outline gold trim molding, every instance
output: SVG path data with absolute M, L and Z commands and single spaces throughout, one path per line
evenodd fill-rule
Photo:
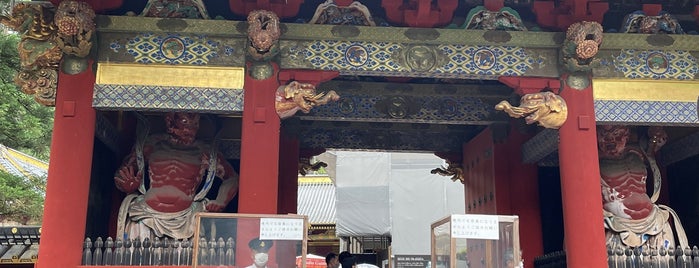
M 699 81 L 679 81 L 657 80 L 601 79 L 593 79 L 593 96 L 595 100 L 617 100 L 640 101 L 684 102 L 696 102 L 699 91 Z
M 153 86 L 182 87 L 216 88 L 233 89 L 243 89 L 245 76 L 244 67 L 197 66 L 141 64 L 130 64 L 108 63 L 100 62 L 97 69 L 96 84 L 130 85 Z

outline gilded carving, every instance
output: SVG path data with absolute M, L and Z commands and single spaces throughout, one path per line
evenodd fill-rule
M 395 61 L 410 71 L 421 72 L 425 72 L 433 70 L 439 66 L 445 64 L 448 60 L 444 53 L 431 46 L 421 45 L 414 45 L 404 48 L 396 49 L 393 54 L 392 57 Z
M 36 101 L 41 104 L 47 106 L 54 106 L 55 102 L 57 83 L 57 70 L 50 68 L 38 68 L 40 69 L 28 70 L 21 70 L 15 77 L 14 81 L 25 94 L 33 95 Z
M 358 1 L 353 2 L 347 6 L 340 6 L 336 5 L 334 0 L 327 0 L 318 6 L 313 17 L 308 23 L 313 24 L 348 25 L 369 26 L 376 26 L 369 9 Z
M 65 54 L 74 55 L 78 57 L 84 57 L 88 55 L 92 46 L 92 36 L 95 30 L 95 13 L 88 3 L 69 0 L 70 1 L 62 1 L 59 6 L 55 16 L 55 22 L 58 28 L 58 32 L 56 40 L 57 44 Z
M 0 16 L 0 22 L 20 33 L 21 37 L 18 47 L 21 69 L 15 77 L 14 82 L 27 94 L 32 94 L 38 102 L 44 105 L 51 106 L 55 105 L 56 73 L 62 54 L 60 47 L 56 43 L 58 27 L 54 23 L 55 9 L 51 4 L 23 2 L 15 5 L 12 10 L 11 17 Z
M 495 106 L 496 110 L 504 111 L 514 118 L 518 118 L 525 117 L 526 124 L 531 124 L 535 122 L 546 128 L 557 129 L 565 123 L 567 116 L 567 106 L 564 99 L 562 97 L 551 92 L 538 92 L 540 93 L 528 94 L 521 97 L 520 106 L 518 107 L 513 106 L 507 101 L 502 101 Z
M 264 61 L 270 60 L 279 53 L 279 38 L 281 34 L 278 16 L 274 12 L 264 10 L 251 11 L 247 18 L 248 26 L 248 38 L 250 42 L 248 49 L 248 54 L 253 60 Z
M 310 62 L 306 57 L 307 47 L 309 46 L 308 42 L 298 41 L 286 41 L 281 43 L 281 57 L 283 61 L 281 62 L 284 68 L 312 68 L 312 64 Z
M 574 73 L 565 78 L 566 84 L 572 88 L 580 90 L 587 88 L 590 84 L 590 80 L 587 74 L 585 73 Z
M 642 11 L 636 11 L 624 17 L 624 22 L 621 29 L 621 33 L 632 33 L 655 34 L 684 34 L 684 32 L 676 17 L 662 10 L 658 16 L 648 16 Z
M 268 62 L 253 62 L 250 67 L 248 71 L 250 76 L 255 79 L 259 80 L 263 80 L 268 78 L 272 76 L 274 72 L 274 69 L 272 65 Z
M 501 8 L 499 11 L 490 11 L 483 6 L 479 6 L 470 10 L 465 23 L 459 28 L 470 29 L 493 30 L 516 31 L 525 31 L 527 30 L 518 12 L 512 8 L 506 7 Z
M 293 116 L 296 112 L 301 111 L 304 113 L 309 113 L 311 109 L 317 106 L 324 105 L 332 101 L 336 101 L 340 99 L 340 96 L 333 90 L 326 92 L 317 93 L 316 88 L 313 84 L 303 83 L 293 81 L 287 85 L 279 87 L 276 93 L 275 108 L 280 118 L 283 119 Z
M 205 6 L 201 0 L 149 0 L 141 14 L 141 16 L 149 17 L 170 18 L 178 18 L 201 19 L 209 19 L 209 16 Z

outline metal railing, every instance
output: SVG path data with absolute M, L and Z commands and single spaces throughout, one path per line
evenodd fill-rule
M 691 248 L 658 248 L 660 249 L 646 247 L 633 249 L 629 248 L 625 249 L 619 248 L 613 249 L 608 247 L 607 252 L 608 268 L 699 268 L 699 248 L 695 246 Z M 565 251 L 558 251 L 537 257 L 534 261 L 534 267 L 541 268 L 566 268 L 566 256 Z
M 93 243 L 91 238 L 86 238 L 83 245 L 82 265 L 103 266 L 115 265 L 128 266 L 151 266 L 156 265 L 179 266 L 191 266 L 193 255 L 193 243 L 187 239 L 183 240 L 162 239 L 156 238 L 152 241 L 147 238 L 142 241 L 138 239 L 129 239 L 123 240 L 119 238 L 115 240 L 110 237 L 104 240 L 99 236 Z M 198 265 L 235 265 L 234 238 L 212 240 L 207 241 L 203 238 L 199 240 Z

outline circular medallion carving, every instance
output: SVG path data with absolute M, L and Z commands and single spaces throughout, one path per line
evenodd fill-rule
M 249 73 L 253 78 L 259 80 L 263 80 L 268 78 L 272 76 L 273 72 L 273 67 L 269 63 L 261 62 L 256 62 L 251 65 Z
M 458 111 L 458 106 L 456 101 L 451 99 L 448 99 L 441 102 L 440 109 L 439 109 L 441 114 L 447 117 L 452 117 L 456 115 Z
M 572 88 L 574 89 L 581 90 L 586 88 L 590 86 L 590 81 L 586 74 L 570 74 L 566 79 L 566 84 Z
M 78 74 L 86 70 L 89 66 L 87 58 L 82 58 L 67 54 L 66 53 L 63 60 L 60 65 L 63 73 L 74 75 L 74 74 Z
M 343 114 L 349 114 L 355 111 L 355 105 L 353 101 L 351 99 L 347 98 L 341 98 L 338 102 L 339 111 Z
M 186 47 L 184 43 L 180 38 L 173 36 L 169 36 L 162 41 L 160 46 L 160 50 L 162 54 L 165 58 L 173 60 L 181 57 L 184 55 Z
M 662 53 L 656 52 L 654 52 L 649 54 L 646 60 L 646 64 L 648 68 L 652 73 L 657 74 L 662 74 L 668 71 L 669 67 L 669 63 L 666 56 Z
M 348 63 L 352 66 L 361 66 L 365 64 L 367 62 L 368 58 L 368 54 L 367 50 L 363 47 L 359 45 L 352 45 L 346 50 L 345 54 L 345 58 Z
M 476 68 L 483 70 L 489 70 L 493 68 L 496 64 L 497 60 L 496 56 L 491 50 L 483 48 L 478 50 L 474 53 L 473 59 L 473 63 Z
M 390 117 L 398 119 L 407 117 L 408 111 L 408 105 L 406 101 L 403 97 L 393 97 L 389 100 L 388 105 L 389 103 L 388 109 L 388 113 Z
M 406 63 L 412 70 L 417 71 L 427 71 L 431 69 L 435 66 L 436 60 L 436 56 L 433 50 L 426 46 L 414 46 L 409 49 L 406 56 Z

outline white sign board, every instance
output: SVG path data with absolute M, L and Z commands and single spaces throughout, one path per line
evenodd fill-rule
M 277 240 L 303 240 L 304 232 L 304 219 L 273 218 L 260 218 L 260 239 Z
M 451 220 L 451 232 L 453 238 L 482 239 L 493 240 L 499 240 L 499 224 L 497 215 L 466 214 L 468 215 L 452 215 Z

